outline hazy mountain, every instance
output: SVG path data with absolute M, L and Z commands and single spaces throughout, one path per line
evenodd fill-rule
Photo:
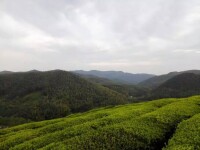
M 196 95 L 200 94 L 200 75 L 192 73 L 182 73 L 168 80 L 162 84 L 152 91 L 152 94 L 153 98 L 158 98 L 175 97 L 185 97 L 189 96 Z
M 170 72 L 170 73 L 158 76 L 155 76 L 140 83 L 138 85 L 146 87 L 154 88 L 157 87 L 166 81 L 177 75 L 184 73 L 189 73 L 200 74 L 200 70 L 186 70 L 188 71 L 174 72 Z
M 79 76 L 80 76 L 80 77 L 85 79 L 91 82 L 103 85 L 117 84 L 117 82 L 115 82 L 106 78 L 99 77 L 92 75 L 86 75 L 74 73 Z
M 100 85 L 92 83 L 73 74 L 69 72 L 55 70 L 57 71 L 52 71 L 42 72 L 34 71 L 22 73 L 2 74 L 0 76 L 0 111 L 1 117 L 20 117 L 33 120 L 41 120 L 59 117 L 65 116 L 70 113 L 75 112 L 85 111 L 89 109 L 101 106 L 113 105 L 126 103 L 126 97 L 114 91 Z
M 89 81 L 95 83 L 99 84 L 110 89 L 122 94 L 128 98 L 130 102 L 137 101 L 142 98 L 143 98 L 145 94 L 147 94 L 150 90 L 147 88 L 141 87 L 136 85 L 132 85 L 124 84 L 107 79 L 98 77 L 93 75 L 84 75 L 76 74 L 78 75 L 83 78 L 84 78 Z
M 32 69 L 34 70 L 27 71 L 30 72 L 41 72 L 38 70 Z
M 14 72 L 8 71 L 0 71 L 0 74 L 10 74 Z
M 39 71 L 34 69 L 34 70 L 27 71 L 23 72 L 22 71 L 18 72 L 8 71 L 0 71 L 0 74 L 8 74 L 19 73 L 32 72 L 41 72 Z
M 101 78 L 105 78 L 110 80 L 116 83 L 127 84 L 136 84 L 143 81 L 153 77 L 155 76 L 151 74 L 137 74 L 127 73 L 120 71 L 102 71 L 94 70 L 88 71 L 78 70 L 76 71 L 72 71 L 75 73 L 82 75 L 91 75 L 96 76 Z

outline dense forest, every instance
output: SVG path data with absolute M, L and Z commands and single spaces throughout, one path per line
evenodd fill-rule
M 191 73 L 182 73 L 184 74 L 180 74 L 168 80 L 156 88 L 152 90 L 151 95 L 152 99 L 159 98 L 176 97 L 186 97 L 194 95 L 199 95 L 200 93 L 200 75 Z
M 103 86 L 115 91 L 122 94 L 127 97 L 129 102 L 136 102 L 145 100 L 147 96 L 150 92 L 150 89 L 148 88 L 141 87 L 136 85 L 132 85 L 116 84 L 109 84 L 107 85 L 103 85 Z
M 96 83 L 122 94 L 128 98 L 129 102 L 145 101 L 150 100 L 161 98 L 171 98 L 175 97 L 178 98 L 191 96 L 200 94 L 200 84 L 199 80 L 200 76 L 200 71 L 198 70 L 188 70 L 190 71 L 176 72 L 172 72 L 168 74 L 164 75 L 157 76 L 135 85 L 129 84 L 123 84 L 117 83 L 105 78 L 102 78 L 91 75 L 87 75 L 81 76 L 89 81 Z M 145 81 L 147 85 L 145 87 Z
M 102 106 L 122 104 L 127 103 L 127 98 L 121 94 L 102 86 L 98 84 L 92 83 L 73 74 L 69 72 L 56 70 L 57 71 L 37 72 L 16 73 L 6 74 L 1 74 L 0 77 L 0 123 L 10 119 L 8 117 L 17 118 L 23 122 L 24 122 L 24 118 L 29 120 L 35 120 L 35 121 L 67 116 L 68 115 L 75 112 L 82 112 L 93 108 Z
M 130 102 L 135 102 L 139 100 L 139 101 L 145 99 L 147 94 L 149 94 L 151 89 L 141 86 L 130 84 L 124 84 L 113 81 L 106 78 L 103 78 L 92 75 L 78 75 L 81 77 L 87 80 L 87 81 L 99 84 L 105 87 L 115 91 L 124 95 L 129 101 Z
M 185 73 L 191 73 L 200 75 L 200 70 L 185 70 L 187 71 L 175 72 L 170 72 L 170 73 L 157 76 L 155 76 L 146 80 L 143 81 L 138 84 L 140 86 L 142 86 L 148 88 L 155 88 L 166 82 L 168 80 L 178 75 Z

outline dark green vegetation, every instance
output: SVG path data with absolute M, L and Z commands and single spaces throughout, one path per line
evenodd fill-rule
M 138 101 L 145 100 L 147 94 L 148 95 L 150 91 L 150 89 L 142 87 L 141 87 L 134 85 L 130 85 L 114 84 L 108 84 L 106 85 L 102 85 L 104 86 L 115 91 L 124 95 L 128 98 L 129 102 L 134 102 Z
M 188 71 L 176 72 L 171 72 L 167 74 L 162 75 L 153 77 L 144 81 L 140 82 L 138 85 L 145 87 L 151 88 L 155 88 L 162 84 L 168 80 L 174 77 L 183 73 L 189 73 L 200 74 L 200 70 L 186 70 Z
M 22 118 L 33 120 L 41 120 L 54 118 L 61 117 L 65 116 L 71 113 L 85 111 L 97 107 L 102 106 L 122 104 L 127 103 L 125 96 L 102 86 L 101 85 L 89 82 L 71 73 L 65 71 L 61 71 L 57 70 L 57 71 L 40 72 L 36 71 L 32 71 L 24 73 L 0 74 L 0 120 L 1 126 L 4 125 L 12 124 L 11 120 L 13 120 L 12 118 Z M 13 124 L 19 124 L 19 122 L 13 121 Z M 8 117 L 12 117 L 10 121 Z
M 89 81 L 90 82 L 96 83 L 101 85 L 112 90 L 122 94 L 130 101 L 128 102 L 134 102 L 142 100 L 146 98 L 145 96 L 150 92 L 150 90 L 149 88 L 141 87 L 136 85 L 124 84 L 120 84 L 115 82 L 108 79 L 98 77 L 90 75 L 82 75 L 79 77 L 81 77 Z
M 129 102 L 141 101 L 145 101 L 150 100 L 162 98 L 170 98 L 174 97 L 177 98 L 186 97 L 194 95 L 199 95 L 200 93 L 200 85 L 199 81 L 200 71 L 198 70 L 187 70 L 189 71 L 176 72 L 172 72 L 168 74 L 159 76 L 156 76 L 139 83 L 140 84 L 133 85 L 133 84 L 122 83 L 116 82 L 116 80 L 110 80 L 109 78 L 113 79 L 114 73 L 116 77 L 117 78 L 120 72 L 114 72 L 110 71 L 106 72 L 96 71 L 78 71 L 76 72 L 80 73 L 80 77 L 82 77 L 86 79 L 91 82 L 97 83 L 101 85 L 124 95 L 129 99 Z M 101 77 L 94 76 L 97 75 Z M 106 78 L 102 78 L 102 76 L 104 77 Z M 109 77 L 112 76 L 113 78 Z
M 175 133 L 172 139 L 170 139 L 169 143 L 166 149 L 167 150 L 175 150 L 173 149 L 180 150 L 199 150 L 200 148 L 200 113 L 189 119 L 182 122 L 178 125 L 178 128 Z
M 31 120 L 19 117 L 0 117 L 0 129 L 3 128 L 7 127 L 21 124 L 29 122 L 31 122 Z
M 92 76 L 88 76 L 85 78 L 89 81 L 103 85 L 103 86 L 115 91 L 124 95 L 128 98 L 130 102 L 151 100 L 162 98 L 177 98 L 186 97 L 194 95 L 199 95 L 200 93 L 200 76 L 199 74 L 189 73 L 185 73 L 179 74 L 171 78 L 163 83 L 157 87 L 151 88 L 146 88 L 142 86 L 135 85 L 119 84 L 114 83 L 111 81 L 107 79 L 100 78 Z M 198 71 L 195 72 L 198 73 Z
M 152 90 L 151 95 L 152 99 L 159 98 L 176 97 L 186 97 L 194 95 L 199 95 L 200 93 L 200 75 L 195 74 L 191 73 L 185 73 L 178 75 L 168 80 L 164 83 L 157 87 L 156 89 Z
M 76 75 L 80 76 L 80 77 L 85 79 L 91 82 L 103 85 L 106 85 L 117 84 L 119 84 L 115 82 L 105 78 L 101 78 L 96 76 L 90 75 L 81 75 L 76 73 Z
M 200 100 L 200 96 L 193 97 L 180 99 L 165 99 L 148 102 L 138 103 L 98 109 L 80 114 L 74 114 L 64 118 L 21 125 L 15 127 L 3 129 L 0 130 L 0 149 L 2 150 L 13 149 L 11 150 L 38 149 L 44 150 L 53 149 L 59 150 L 66 149 L 78 150 L 85 149 L 107 149 L 109 150 L 114 149 L 119 150 L 123 149 L 142 150 L 154 150 L 163 148 L 166 144 L 168 149 L 175 147 L 181 149 L 181 147 L 186 149 L 186 145 L 191 149 L 194 147 L 199 149 L 200 143 L 199 128 Z M 187 133 L 183 132 L 187 129 Z M 178 125 L 178 130 L 175 129 Z
M 108 79 L 114 82 L 114 83 L 121 84 L 136 84 L 143 81 L 153 77 L 156 75 L 146 74 L 137 74 L 127 73 L 120 71 L 100 71 L 96 70 L 86 71 L 79 70 L 77 71 L 73 71 L 73 72 L 83 76 L 84 77 L 90 75 L 102 78 Z
M 197 75 L 200 71 L 191 71 L 197 74 L 187 73 L 180 74 L 176 72 L 175 72 L 171 78 L 155 88 L 152 89 L 141 86 L 128 84 L 121 84 L 109 79 L 86 74 L 78 76 L 69 72 L 56 70 L 55 71 L 41 72 L 36 70 L 32 70 L 27 72 L 18 72 L 18 73 L 7 71 L 0 72 L 0 127 L 16 125 L 26 122 L 43 120 L 61 117 L 77 112 L 83 112 L 98 107 L 103 106 L 123 104 L 133 102 L 152 100 L 160 98 L 181 97 L 185 97 L 200 94 L 200 86 L 199 75 Z M 119 73 L 127 77 L 127 74 L 122 72 L 108 72 L 92 71 L 95 73 L 102 75 L 109 75 L 113 77 L 120 77 Z M 175 73 L 180 75 L 173 76 Z M 131 73 L 130 77 L 132 77 Z

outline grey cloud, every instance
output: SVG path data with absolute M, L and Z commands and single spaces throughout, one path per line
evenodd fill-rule
M 0 5 L 0 70 L 15 70 L 13 71 L 36 69 L 44 70 L 53 69 L 64 69 L 68 70 L 81 69 L 121 70 L 131 72 L 143 72 L 160 74 L 176 70 L 195 69 L 199 69 L 200 65 L 199 59 L 200 55 L 200 0 L 167 0 L 139 0 L 79 0 L 62 0 L 58 1 L 52 0 L 1 0 Z

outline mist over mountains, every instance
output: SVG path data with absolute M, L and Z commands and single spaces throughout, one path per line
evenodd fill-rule
M 153 77 L 156 75 L 151 74 L 147 74 L 143 73 L 137 74 L 128 73 L 120 71 L 102 71 L 94 70 L 88 71 L 78 70 L 76 71 L 72 71 L 75 73 L 79 74 L 83 76 L 91 75 L 96 76 L 101 78 L 105 78 L 117 83 L 128 84 L 136 84 Z

